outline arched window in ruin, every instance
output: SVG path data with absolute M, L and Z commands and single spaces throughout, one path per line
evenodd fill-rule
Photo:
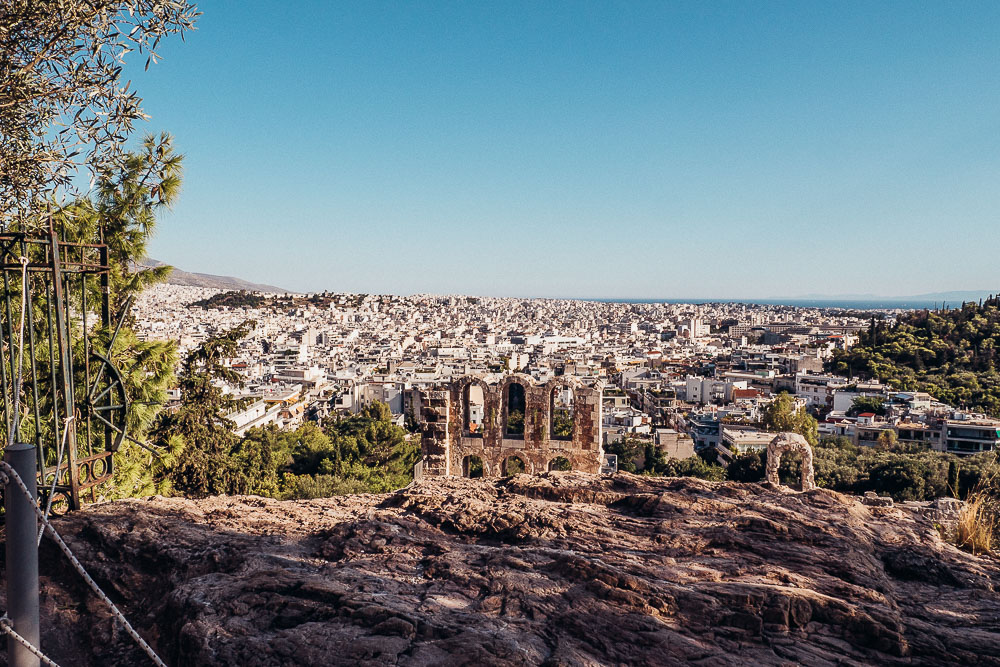
M 572 388 L 568 386 L 558 386 L 553 389 L 550 399 L 550 411 L 551 417 L 550 438 L 558 440 L 571 440 L 573 435 L 574 407 L 574 397 Z
M 485 420 L 485 398 L 482 386 L 474 382 L 466 385 L 463 391 L 463 435 L 467 437 L 482 437 Z
M 523 460 L 517 456 L 509 456 L 503 460 L 502 470 L 504 476 L 509 476 L 526 472 L 526 466 Z
M 526 405 L 525 390 L 521 384 L 514 382 L 508 385 L 506 392 L 506 418 L 504 430 L 505 437 L 514 438 L 523 438 L 525 431 L 525 409 Z
M 462 473 L 463 477 L 472 478 L 480 478 L 484 476 L 484 468 L 482 459 L 478 456 L 474 455 L 465 456 L 462 462 Z
M 548 466 L 548 471 L 568 471 L 572 469 L 571 462 L 566 457 L 558 456 L 549 461 Z

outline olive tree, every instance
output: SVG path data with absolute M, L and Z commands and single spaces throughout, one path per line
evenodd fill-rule
M 198 11 L 189 0 L 4 0 L 0 5 L 0 230 L 9 229 L 16 220 L 22 226 L 45 224 L 47 212 L 59 194 L 79 195 L 88 176 L 93 184 L 101 173 L 120 163 L 125 156 L 124 145 L 137 120 L 144 118 L 139 95 L 121 75 L 129 53 L 136 52 L 146 60 L 146 67 L 158 60 L 157 48 L 162 37 L 191 30 Z

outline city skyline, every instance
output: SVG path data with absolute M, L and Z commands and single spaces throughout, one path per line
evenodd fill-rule
M 237 7 L 208 7 L 185 43 L 165 43 L 162 62 L 144 73 L 137 62 L 127 71 L 144 94 L 148 131 L 171 131 L 186 159 L 185 187 L 175 211 L 163 218 L 151 249 L 155 258 L 193 270 L 232 275 L 303 291 L 560 296 L 570 298 L 760 298 L 813 293 L 876 293 L 884 295 L 987 289 L 1000 278 L 987 243 L 1000 208 L 996 186 L 1000 52 L 996 6 L 876 5 L 818 8 L 774 4 L 763 8 L 596 4 L 493 8 L 431 5 L 308 6 L 293 14 L 255 2 Z

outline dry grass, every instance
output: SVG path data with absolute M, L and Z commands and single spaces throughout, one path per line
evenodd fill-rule
M 960 513 L 955 533 L 955 544 L 961 548 L 968 550 L 975 554 L 988 553 L 992 551 L 1000 534 L 1000 513 L 998 513 L 997 501 L 981 491 L 969 495 Z

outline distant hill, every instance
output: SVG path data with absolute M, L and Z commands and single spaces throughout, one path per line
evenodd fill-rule
M 252 283 L 239 278 L 228 276 L 221 276 L 210 274 L 186 272 L 174 266 L 167 283 L 172 285 L 189 286 L 229 290 L 236 290 L 255 291 L 273 293 L 289 293 L 286 289 L 269 285 Z M 166 263 L 153 259 L 147 259 L 141 262 L 141 266 L 148 267 L 162 266 Z
M 938 301 L 956 304 L 965 301 L 976 301 L 987 298 L 994 293 L 986 290 L 969 290 L 965 291 L 957 291 L 941 292 L 904 296 L 883 296 L 872 294 L 809 294 L 791 298 L 799 300 L 805 299 L 812 300 L 844 300 L 890 302 Z

